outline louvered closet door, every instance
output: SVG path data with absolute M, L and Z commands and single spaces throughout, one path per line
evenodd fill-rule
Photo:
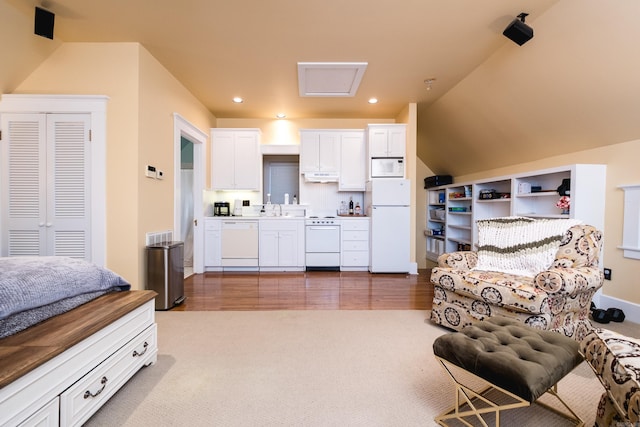
M 3 141 L 2 139 L 3 161 L 2 169 L 3 195 L 3 255 L 13 256 L 26 255 L 46 255 L 46 249 L 42 244 L 46 238 L 46 138 L 46 116 L 41 114 L 13 114 L 2 116 Z
M 8 162 L 7 175 L 3 182 L 7 203 L 3 203 L 7 222 L 4 235 L 3 253 L 13 256 L 22 255 L 56 255 L 90 259 L 90 209 L 89 130 L 90 116 L 82 114 L 67 115 L 63 114 L 11 114 L 3 117 L 3 128 L 9 137 L 3 137 L 3 162 Z
M 77 258 L 90 259 L 90 171 L 89 167 L 90 153 L 89 133 L 91 117 L 87 114 L 49 114 L 47 118 L 47 224 L 51 224 L 47 236 L 47 253 L 59 256 L 68 256 Z

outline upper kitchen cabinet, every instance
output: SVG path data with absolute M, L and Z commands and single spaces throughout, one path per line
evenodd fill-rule
M 369 124 L 366 131 L 368 155 L 369 158 L 380 157 L 405 157 L 406 149 L 406 124 Z
M 300 172 L 305 173 L 324 172 L 337 174 L 339 167 L 340 141 L 340 132 L 332 130 L 301 130 Z
M 260 129 L 213 128 L 211 132 L 211 185 L 213 190 L 241 190 L 260 191 L 261 166 L 260 147 Z
M 355 130 L 351 131 L 345 131 L 341 133 L 340 142 L 340 161 L 339 182 L 338 191 L 365 191 L 366 175 L 365 167 L 366 159 L 366 149 L 365 144 L 364 131 L 360 130 Z

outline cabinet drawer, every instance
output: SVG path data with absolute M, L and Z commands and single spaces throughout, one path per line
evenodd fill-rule
M 368 249 L 368 241 L 358 240 L 355 240 L 351 241 L 343 241 L 342 250 L 345 251 L 367 251 Z
M 345 220 L 343 221 L 342 222 L 342 228 L 343 232 L 346 230 L 368 230 L 369 228 L 369 221 L 367 220 Z
M 57 427 L 59 424 L 59 399 L 57 395 L 55 398 L 50 401 L 27 419 L 23 423 L 19 424 L 19 427 Z
M 342 254 L 342 266 L 352 267 L 357 266 L 368 266 L 369 256 L 368 251 L 343 251 Z
M 342 232 L 342 236 L 343 242 L 353 240 L 368 241 L 368 231 L 361 231 L 343 230 Z
M 221 220 L 217 219 L 205 219 L 204 222 L 205 228 L 204 226 L 205 231 L 217 231 L 221 230 Z
M 138 370 L 143 366 L 156 361 L 157 347 L 157 333 L 156 324 L 152 324 L 144 331 L 114 353 L 76 383 L 60 395 L 60 425 L 80 425 L 84 422 L 114 394 Z

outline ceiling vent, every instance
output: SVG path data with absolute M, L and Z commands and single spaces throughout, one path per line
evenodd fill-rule
M 298 71 L 299 93 L 300 97 L 351 97 L 355 95 L 365 71 L 368 63 L 364 62 L 298 62 Z

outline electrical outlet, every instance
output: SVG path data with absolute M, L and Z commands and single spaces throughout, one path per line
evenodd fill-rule
M 613 271 L 609 268 L 604 268 L 603 272 L 604 274 L 604 279 L 607 280 L 611 280 L 612 272 Z
M 162 179 L 164 178 L 164 172 L 160 170 L 157 170 L 157 173 L 156 178 L 161 180 Z

